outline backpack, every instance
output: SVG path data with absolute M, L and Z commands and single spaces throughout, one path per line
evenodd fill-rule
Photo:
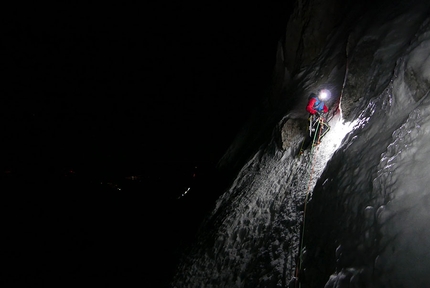
M 313 92 L 310 96 L 310 98 L 314 98 L 316 100 L 313 106 L 313 108 L 319 112 L 322 112 L 324 109 L 324 105 L 325 105 L 323 101 L 321 101 Z

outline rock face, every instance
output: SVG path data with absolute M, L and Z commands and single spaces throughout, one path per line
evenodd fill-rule
M 326 44 L 329 36 L 335 27 L 343 17 L 343 15 L 351 6 L 348 1 L 330 0 L 326 1 L 320 0 L 312 1 L 296 1 L 294 12 L 291 15 L 288 23 L 284 41 L 284 49 L 285 67 L 294 75 L 304 66 L 311 65 L 314 59 L 319 55 Z
M 221 167 L 238 168 L 234 180 L 219 199 L 207 222 L 210 232 L 201 237 L 198 244 L 181 267 L 176 287 L 294 287 L 298 275 L 302 288 L 327 287 L 345 288 L 354 287 L 427 287 L 430 280 L 424 267 L 429 267 L 430 259 L 426 250 L 430 236 L 425 227 L 430 218 L 427 207 L 429 179 L 424 176 L 428 169 L 430 103 L 426 98 L 429 87 L 428 61 L 430 21 L 428 17 L 430 2 L 417 0 L 414 5 L 400 1 L 379 0 L 369 6 L 337 1 L 298 1 L 287 28 L 287 36 L 278 48 L 273 89 L 266 102 L 255 112 L 222 159 Z M 329 88 L 333 97 L 328 102 L 331 129 L 315 153 L 305 153 L 300 157 L 293 157 L 306 130 L 307 113 L 304 108 L 309 94 L 321 87 Z M 327 11 L 332 21 L 323 22 L 322 11 Z
M 373 60 L 371 47 L 367 47 L 365 43 L 360 43 L 356 58 L 352 52 L 362 32 L 353 28 L 369 1 L 359 3 L 336 0 L 323 1 L 319 0 L 312 1 L 296 1 L 294 8 L 290 14 L 284 37 L 280 39 L 278 47 L 271 85 L 266 92 L 267 102 L 263 103 L 258 111 L 253 112 L 244 130 L 254 129 L 254 133 L 250 135 L 245 132 L 237 136 L 233 144 L 221 160 L 219 166 L 233 175 L 267 138 L 267 130 L 261 127 L 272 127 L 280 124 L 279 132 L 281 137 L 280 146 L 284 149 L 290 148 L 289 139 L 305 137 L 308 116 L 305 107 L 309 94 L 320 88 L 329 88 L 332 93 L 332 97 L 327 103 L 330 109 L 330 117 L 342 110 L 344 118 L 349 120 L 351 112 L 359 108 L 360 90 L 351 89 L 343 91 L 348 71 L 348 62 L 359 65 L 355 68 L 350 68 L 350 73 L 357 74 L 363 66 L 367 65 Z M 363 91 L 367 86 L 363 83 L 354 83 L 354 81 L 369 81 L 351 79 L 351 85 L 359 86 Z M 324 65 L 317 68 L 314 64 L 317 61 L 323 61 Z M 293 127 L 293 132 L 286 130 Z M 369 61 L 361 61 L 362 58 Z
M 298 147 L 294 147 L 296 146 L 298 142 L 302 141 L 304 139 L 303 135 L 303 131 L 306 131 L 308 122 L 306 120 L 300 119 L 287 119 L 285 123 L 283 125 L 281 129 L 281 131 L 282 149 L 286 150 L 290 148 L 296 149 Z

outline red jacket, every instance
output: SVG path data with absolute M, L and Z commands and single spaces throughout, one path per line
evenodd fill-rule
M 325 103 L 321 101 L 317 98 L 315 97 L 311 97 L 306 108 L 306 109 L 309 113 L 313 115 L 314 114 L 317 112 L 322 112 L 326 113 L 328 112 L 328 108 L 325 104 Z

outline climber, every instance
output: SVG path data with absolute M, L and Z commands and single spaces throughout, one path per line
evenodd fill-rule
M 318 112 L 319 113 L 327 113 L 328 109 L 324 102 L 328 97 L 329 95 L 329 91 L 325 89 L 319 91 L 318 96 L 313 93 L 311 93 L 306 109 L 309 113 L 313 115 Z
M 319 90 L 318 95 L 311 93 L 306 109 L 310 113 L 309 120 L 309 133 L 304 141 L 300 150 L 301 155 L 305 149 L 306 150 L 312 142 L 315 146 L 319 144 L 323 136 L 327 133 L 330 128 L 322 114 L 328 112 L 328 108 L 324 101 L 329 97 L 330 93 L 327 89 Z

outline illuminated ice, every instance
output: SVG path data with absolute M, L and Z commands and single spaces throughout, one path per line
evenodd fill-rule
M 430 95 L 430 4 L 424 1 L 409 5 L 399 1 L 399 5 L 387 5 L 376 14 L 365 14 L 355 26 L 355 47 L 350 47 L 349 55 L 361 55 L 362 58 L 351 61 L 343 92 L 345 98 L 358 95 L 351 111 L 354 119 L 350 122 L 344 121 L 340 112 L 329 122 L 332 128 L 315 151 L 297 157 L 294 148 L 301 144 L 298 140 L 285 150 L 280 149 L 275 139 L 270 139 L 243 167 L 230 187 L 218 200 L 206 223 L 211 226 L 211 232 L 203 235 L 179 268 L 174 287 L 293 287 L 297 275 L 303 280 L 302 287 L 344 288 L 349 287 L 430 287 L 430 252 L 430 230 L 426 228 L 430 220 Z M 317 89 L 316 71 L 322 70 L 328 59 L 337 59 L 332 53 L 337 53 L 335 46 L 328 45 L 321 58 L 309 70 L 303 69 L 299 75 L 309 90 Z M 305 107 L 299 105 L 285 115 L 298 115 Z M 370 59 L 367 66 L 360 66 L 361 62 Z M 363 47 L 368 48 L 369 54 L 363 54 Z M 298 266 L 302 268 L 299 275 L 296 270 Z M 336 35 L 349 35 L 340 31 Z M 365 87 L 353 83 L 365 83 Z

